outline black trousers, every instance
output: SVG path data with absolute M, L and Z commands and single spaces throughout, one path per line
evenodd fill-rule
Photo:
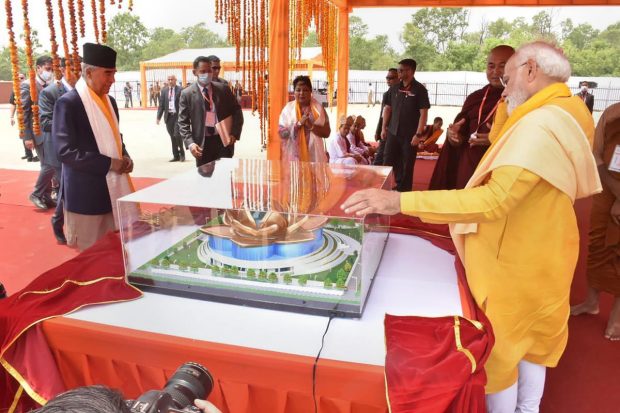
M 412 191 L 413 175 L 414 166 L 417 154 L 417 146 L 414 147 L 410 144 L 413 134 L 392 135 L 388 131 L 384 153 L 384 165 L 392 166 L 397 184 L 397 191 L 402 192 Z
M 224 147 L 220 138 L 219 135 L 215 135 L 211 136 L 206 136 L 204 143 L 202 150 L 203 150 L 201 159 L 196 161 L 197 166 L 200 166 L 215 160 L 222 158 L 232 158 L 234 154 L 234 144 Z
M 375 154 L 374 158 L 373 165 L 377 166 L 381 166 L 384 165 L 384 160 L 385 144 L 387 139 L 381 139 L 377 142 L 379 142 L 378 148 Z
M 178 114 L 176 113 L 174 114 L 169 114 L 166 123 L 167 130 L 171 140 L 173 157 L 175 159 L 185 159 L 185 153 L 183 141 L 178 131 L 178 124 L 177 126 Z

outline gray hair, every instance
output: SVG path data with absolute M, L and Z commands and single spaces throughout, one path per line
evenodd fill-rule
M 99 69 L 100 67 L 85 63 L 81 63 L 82 72 L 81 74 L 84 79 L 86 79 L 86 74 L 87 70 L 90 70 Z
M 131 411 L 126 405 L 122 394 L 116 390 L 103 386 L 97 385 L 93 386 L 80 387 L 61 394 L 51 400 L 44 406 L 30 413 L 131 413 Z
M 521 58 L 530 59 L 534 60 L 542 72 L 554 80 L 561 82 L 566 82 L 570 78 L 571 72 L 570 64 L 568 60 L 561 49 L 545 41 L 537 41 L 523 45 L 518 48 L 516 54 Z

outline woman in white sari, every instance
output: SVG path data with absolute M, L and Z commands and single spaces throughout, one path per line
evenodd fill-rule
M 288 103 L 281 112 L 279 120 L 279 135 L 281 139 L 281 160 L 287 161 L 296 160 L 308 162 L 327 162 L 326 152 L 323 139 L 329 136 L 331 131 L 327 114 L 319 102 L 312 97 L 312 85 L 309 76 L 297 76 L 293 82 L 295 100 Z

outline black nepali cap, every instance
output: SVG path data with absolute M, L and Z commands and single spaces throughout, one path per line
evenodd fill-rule
M 99 67 L 112 69 L 116 67 L 116 51 L 109 47 L 104 45 L 92 43 L 85 43 L 83 46 L 83 56 L 82 61 L 86 64 Z

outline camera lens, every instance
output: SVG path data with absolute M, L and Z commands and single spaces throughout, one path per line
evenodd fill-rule
M 197 363 L 191 362 L 187 362 L 180 366 L 174 374 L 168 381 L 163 391 L 170 395 L 179 409 L 183 409 L 192 405 L 195 399 L 206 399 L 209 395 L 213 388 L 213 379 L 211 375 L 205 367 Z

